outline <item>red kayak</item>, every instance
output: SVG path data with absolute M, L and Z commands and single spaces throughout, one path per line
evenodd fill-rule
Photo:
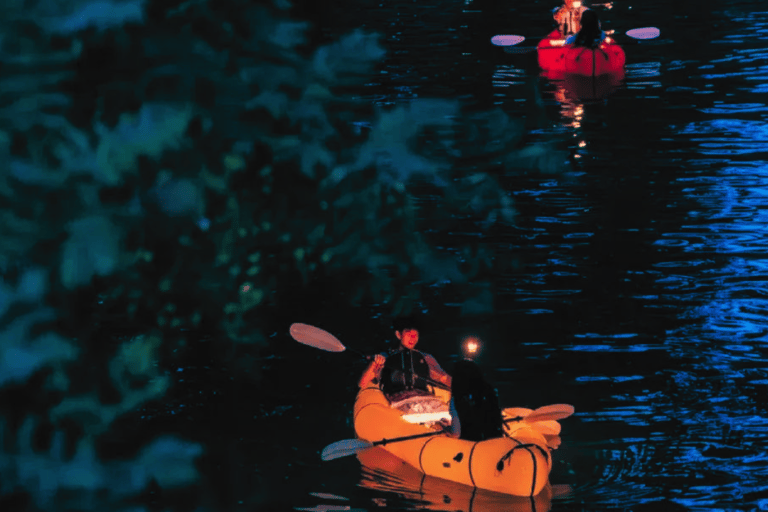
M 566 45 L 558 30 L 554 30 L 537 45 L 539 65 L 550 78 L 562 78 L 567 75 L 576 75 L 594 77 L 619 74 L 623 75 L 625 62 L 625 54 L 622 48 L 611 39 L 607 38 L 595 49 Z

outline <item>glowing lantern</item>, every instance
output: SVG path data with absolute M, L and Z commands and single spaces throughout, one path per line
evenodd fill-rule
M 468 359 L 474 359 L 479 352 L 481 345 L 480 341 L 477 337 L 469 336 L 464 339 L 463 346 L 464 355 Z

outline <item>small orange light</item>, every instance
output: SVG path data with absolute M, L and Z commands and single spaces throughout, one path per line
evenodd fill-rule
M 477 355 L 480 349 L 481 345 L 480 341 L 477 337 L 469 336 L 464 339 L 463 349 L 466 358 L 472 358 Z

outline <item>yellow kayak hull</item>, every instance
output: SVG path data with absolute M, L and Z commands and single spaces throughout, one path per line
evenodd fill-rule
M 401 419 L 402 414 L 399 410 L 392 408 L 379 388 L 370 387 L 359 391 L 354 408 L 354 426 L 358 438 L 371 442 L 426 433 L 435 432 L 434 436 L 383 444 L 382 448 L 428 476 L 439 478 L 482 489 L 515 496 L 536 496 L 547 486 L 552 463 L 551 455 L 546 440 L 541 434 L 530 428 L 518 428 L 512 435 L 477 442 L 457 439 L 440 432 L 434 427 L 408 423 Z
M 421 510 L 477 512 L 546 512 L 550 510 L 553 496 L 553 489 L 549 484 L 536 497 L 521 497 L 502 494 L 457 484 L 450 481 L 425 475 L 402 460 L 396 457 L 381 447 L 375 447 L 362 452 L 357 455 L 362 467 L 360 487 L 397 494 L 402 499 L 413 500 L 418 503 L 417 508 Z

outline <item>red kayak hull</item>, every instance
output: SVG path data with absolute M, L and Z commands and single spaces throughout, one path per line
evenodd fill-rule
M 554 30 L 537 45 L 539 65 L 550 78 L 562 78 L 568 74 L 594 77 L 608 75 L 623 74 L 626 58 L 623 49 L 613 41 L 601 43 L 597 48 L 593 49 L 564 45 L 558 30 Z

